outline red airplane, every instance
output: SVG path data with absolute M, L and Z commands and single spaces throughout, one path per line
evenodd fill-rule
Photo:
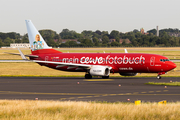
M 25 60 L 29 60 L 25 57 L 29 57 L 30 59 L 29 61 L 35 62 L 41 65 L 51 68 L 64 71 L 75 72 L 85 72 L 85 78 L 87 79 L 91 79 L 93 75 L 94 76 L 102 76 L 102 78 L 109 78 L 109 74 L 112 73 L 118 73 L 123 76 L 136 76 L 138 72 L 139 73 L 158 73 L 157 78 L 160 79 L 161 77 L 160 75 L 164 74 L 173 69 L 176 68 L 176 64 L 171 61 L 166 57 L 159 55 L 154 54 L 136 53 L 128 53 L 126 49 L 124 53 L 63 53 L 54 49 L 50 48 L 46 43 L 31 21 L 32 20 L 26 20 L 26 24 L 28 33 L 29 41 L 31 46 L 31 50 L 32 54 L 29 55 L 25 55 L 19 50 L 21 57 Z

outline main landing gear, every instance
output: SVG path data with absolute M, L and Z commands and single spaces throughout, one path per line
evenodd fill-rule
M 108 79 L 110 77 L 108 76 L 102 76 L 102 79 Z
M 88 74 L 85 74 L 85 79 L 92 79 L 92 75 Z
M 85 74 L 85 79 L 92 79 L 92 75 L 88 73 Z M 102 79 L 108 79 L 110 77 L 108 76 L 102 76 Z

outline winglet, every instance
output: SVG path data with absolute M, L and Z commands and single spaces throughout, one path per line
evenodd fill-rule
M 28 60 L 19 48 L 18 49 L 23 60 Z
M 127 53 L 128 53 L 127 49 L 124 49 L 126 54 Z

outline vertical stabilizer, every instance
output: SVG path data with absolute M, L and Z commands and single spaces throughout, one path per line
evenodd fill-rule
M 32 20 L 25 20 L 28 34 L 30 44 L 32 52 L 33 51 L 35 51 L 41 49 L 45 49 L 49 48 L 49 47 L 44 40 L 40 34 L 31 21 Z

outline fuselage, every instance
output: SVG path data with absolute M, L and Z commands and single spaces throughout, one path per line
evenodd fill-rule
M 41 53 L 43 54 L 38 54 L 39 58 L 30 58 L 33 60 L 53 61 L 55 62 L 79 64 L 97 65 L 104 66 L 109 66 L 113 69 L 109 72 L 118 73 L 161 73 L 169 71 L 175 68 L 177 66 L 173 62 L 169 61 L 170 60 L 166 57 L 159 55 L 154 54 L 136 53 L 57 53 L 47 54 Z M 82 72 L 86 71 L 86 70 L 78 68 L 79 67 L 72 67 L 60 65 L 45 63 L 39 63 L 39 64 L 52 68 L 65 71 L 69 71 Z
M 161 79 L 160 75 L 164 74 L 169 71 L 175 68 L 177 66 L 173 62 L 169 61 L 169 59 L 163 56 L 158 55 L 154 54 L 136 53 L 127 53 L 127 49 L 125 53 L 63 53 L 49 47 L 43 38 L 30 20 L 26 20 L 26 23 L 30 45 L 32 55 L 25 55 L 31 58 L 30 59 L 30 60 L 39 64 L 42 65 L 55 69 L 59 70 L 77 72 L 85 72 L 85 78 L 87 79 L 91 79 L 93 75 L 94 76 L 102 76 L 102 78 L 109 78 L 110 71 L 112 73 L 119 73 L 120 75 L 127 76 L 134 76 L 138 74 L 136 73 L 158 73 L 157 79 Z M 27 60 L 23 53 L 19 50 L 22 59 Z

